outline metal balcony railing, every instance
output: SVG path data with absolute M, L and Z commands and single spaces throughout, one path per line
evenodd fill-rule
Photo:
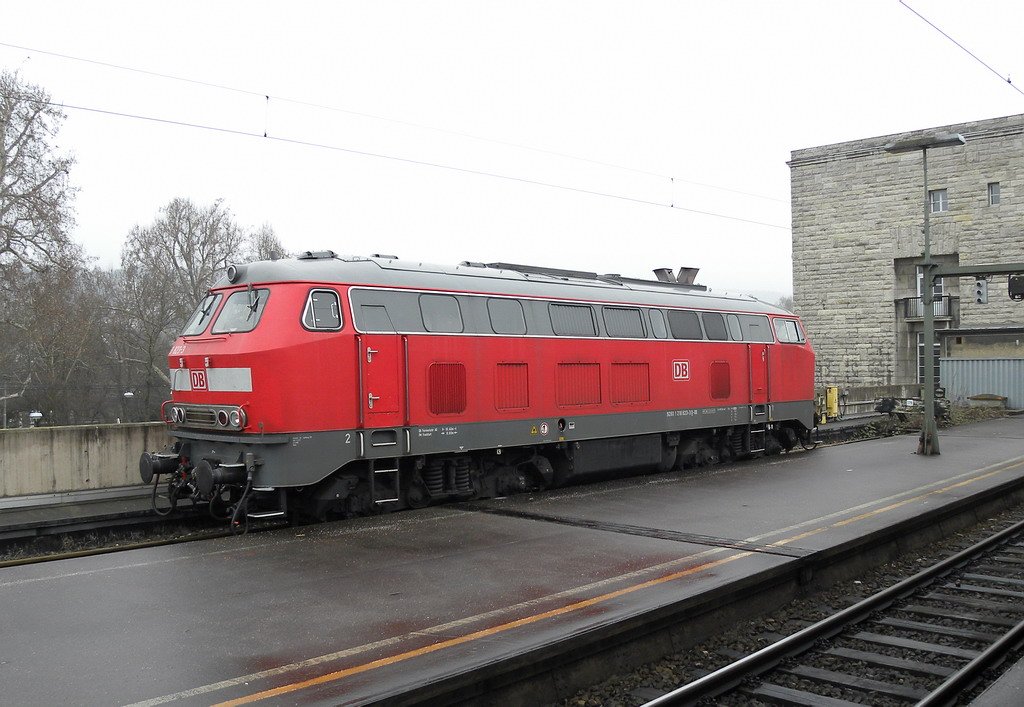
M 950 295 L 942 295 L 935 297 L 932 303 L 932 312 L 934 317 L 946 319 L 953 317 L 954 303 L 955 298 Z M 910 297 L 902 299 L 903 307 L 903 315 L 906 320 L 918 320 L 924 318 L 924 306 L 922 297 Z

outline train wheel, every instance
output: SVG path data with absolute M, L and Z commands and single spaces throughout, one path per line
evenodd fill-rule
M 818 445 L 818 441 L 815 437 L 817 431 L 816 427 L 810 429 L 806 429 L 806 433 L 800 437 L 800 443 L 802 448 L 808 451 L 813 450 Z
M 657 468 L 657 472 L 667 472 L 675 468 L 676 468 L 679 456 L 678 451 L 678 446 L 675 445 L 671 446 L 664 446 L 663 449 L 661 462 Z
M 715 449 L 706 441 L 702 440 L 696 452 L 696 458 L 695 460 L 696 466 L 700 467 L 713 465 L 718 463 L 719 457 Z

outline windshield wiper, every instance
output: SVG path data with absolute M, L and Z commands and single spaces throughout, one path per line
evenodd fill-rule
M 204 300 L 204 304 L 201 310 L 201 315 L 204 319 L 208 315 L 212 307 L 215 300 L 215 296 L 209 293 Z
M 248 307 L 249 313 L 246 318 L 246 322 L 255 314 L 259 304 L 259 296 L 250 283 L 249 283 L 248 287 L 249 303 Z

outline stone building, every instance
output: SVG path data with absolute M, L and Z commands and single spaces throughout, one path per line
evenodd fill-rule
M 818 355 L 818 384 L 855 388 L 919 384 L 924 370 L 922 282 L 917 265 L 923 254 L 924 185 L 921 150 L 894 155 L 883 148 L 893 141 L 944 132 L 961 133 L 966 145 L 928 149 L 928 181 L 932 256 L 941 264 L 964 266 L 1024 261 L 1024 115 L 1015 115 L 792 151 L 791 162 L 794 298 L 796 311 L 802 316 Z M 940 356 L 962 358 L 1024 358 L 1024 303 L 1009 300 L 1006 275 L 988 281 L 988 304 L 975 304 L 974 278 L 946 279 L 936 285 L 934 312 Z

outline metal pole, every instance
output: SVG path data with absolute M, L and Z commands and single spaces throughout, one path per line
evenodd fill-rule
M 922 135 L 892 142 L 884 146 L 885 151 L 893 154 L 921 150 L 924 176 L 924 256 L 921 263 L 923 286 L 922 296 L 924 327 L 922 337 L 926 350 L 922 356 L 925 366 L 923 378 L 923 417 L 918 455 L 939 455 L 939 446 L 935 416 L 935 362 L 934 291 L 934 281 L 941 268 L 931 259 L 930 236 L 930 202 L 928 189 L 927 156 L 928 147 L 962 146 L 966 141 L 961 134 L 939 133 L 934 135 Z
M 924 311 L 924 326 L 923 337 L 925 350 L 924 355 L 925 367 L 923 385 L 923 416 L 920 439 L 917 453 L 921 455 L 936 455 L 940 454 L 934 410 L 935 377 L 934 372 L 934 344 L 935 340 L 933 294 L 934 290 L 933 273 L 936 266 L 931 260 L 930 239 L 930 203 L 928 187 L 927 160 L 927 146 L 922 146 L 924 185 L 924 231 L 923 286 L 922 300 Z

